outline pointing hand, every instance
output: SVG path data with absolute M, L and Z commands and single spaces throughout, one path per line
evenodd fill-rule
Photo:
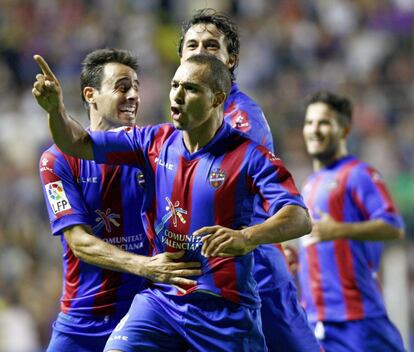
M 42 73 L 36 75 L 36 80 L 33 86 L 32 93 L 38 103 L 46 112 L 51 113 L 59 111 L 63 106 L 63 98 L 62 93 L 61 86 L 58 80 L 44 59 L 39 55 L 34 55 L 34 59 L 40 67 Z

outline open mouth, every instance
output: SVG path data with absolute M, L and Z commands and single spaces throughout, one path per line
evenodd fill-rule
M 135 118 L 136 114 L 136 107 L 132 106 L 130 107 L 121 107 L 119 111 L 124 115 L 126 115 L 130 117 L 131 118 Z
M 174 120 L 178 120 L 180 118 L 181 114 L 181 112 L 179 108 L 175 106 L 171 106 L 171 116 Z

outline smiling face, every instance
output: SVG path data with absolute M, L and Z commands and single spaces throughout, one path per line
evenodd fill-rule
M 182 48 L 182 52 L 181 63 L 191 56 L 197 54 L 209 54 L 215 56 L 230 68 L 235 65 L 235 57 L 228 54 L 226 39 L 224 34 L 220 32 L 214 24 L 199 23 L 189 28 L 185 35 Z
M 326 104 L 321 102 L 309 104 L 306 111 L 303 133 L 307 151 L 313 158 L 318 160 L 324 165 L 326 165 L 341 157 L 345 150 L 345 140 L 348 130 L 339 124 L 337 116 L 337 113 Z
M 96 89 L 91 87 L 85 87 L 84 92 L 85 100 L 91 105 L 91 124 L 99 125 L 101 129 L 106 129 L 135 124 L 140 100 L 139 95 L 139 85 L 136 72 L 129 66 L 118 63 L 112 62 L 106 64 L 104 68 L 102 81 L 100 89 Z
M 170 92 L 171 115 L 174 124 L 177 129 L 189 131 L 208 125 L 210 119 L 215 118 L 214 111 L 218 105 L 216 96 L 210 87 L 208 82 L 208 71 L 206 67 L 192 63 L 184 62 L 177 70 L 172 80 Z

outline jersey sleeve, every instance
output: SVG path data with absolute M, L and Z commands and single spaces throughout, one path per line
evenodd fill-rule
M 289 205 L 294 205 L 306 208 L 303 200 L 290 173 L 284 165 L 281 159 L 276 156 L 266 148 L 262 146 L 256 146 L 250 156 L 250 160 L 248 174 L 251 179 L 252 184 L 252 188 L 260 197 L 262 201 L 262 208 L 271 216 L 273 215 L 283 207 Z
M 361 165 L 354 169 L 349 178 L 349 184 L 352 198 L 356 204 L 363 218 L 367 220 L 375 220 L 380 219 L 398 228 L 403 228 L 403 221 L 395 206 L 381 175 L 372 167 L 365 165 Z
M 54 235 L 60 235 L 62 230 L 69 226 L 81 224 L 89 224 L 88 210 L 86 206 L 79 186 L 76 178 L 67 161 L 62 153 L 55 147 L 43 153 L 39 161 L 40 177 L 45 201 L 50 222 L 51 230 Z
M 225 112 L 225 121 L 231 125 L 232 127 L 245 133 L 250 139 L 259 144 L 264 146 L 273 152 L 274 150 L 273 137 L 270 128 L 263 112 L 259 106 L 250 98 L 243 94 L 238 94 L 235 100 L 230 105 Z
M 139 127 L 124 127 L 108 131 L 99 131 L 89 132 L 93 145 L 94 160 L 98 163 L 113 164 L 127 164 L 141 167 L 145 164 L 144 157 L 143 146 L 144 142 L 143 133 Z

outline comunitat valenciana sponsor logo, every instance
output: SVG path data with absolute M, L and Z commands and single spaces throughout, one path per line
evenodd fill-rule
M 110 208 L 109 208 L 104 211 L 103 211 L 99 209 L 95 210 L 95 212 L 98 216 L 95 218 L 96 224 L 93 228 L 94 232 L 98 231 L 105 226 L 106 231 L 109 233 L 113 232 L 112 231 L 112 226 L 119 227 L 120 225 L 117 219 L 120 219 L 120 215 L 115 213 L 112 213 Z
M 157 234 L 160 232 L 168 220 L 172 219 L 172 225 L 177 228 L 178 222 L 179 222 L 186 225 L 186 221 L 185 216 L 186 216 L 188 212 L 180 206 L 180 202 L 178 201 L 173 202 L 168 198 L 170 197 L 165 197 L 166 205 L 165 210 L 167 211 L 166 213 L 161 220 L 161 223 L 157 225 L 155 229 Z
M 162 236 L 162 243 L 167 247 L 179 250 L 196 251 L 202 244 L 201 237 L 197 237 L 191 236 L 187 234 L 176 233 L 167 229 L 165 229 Z

